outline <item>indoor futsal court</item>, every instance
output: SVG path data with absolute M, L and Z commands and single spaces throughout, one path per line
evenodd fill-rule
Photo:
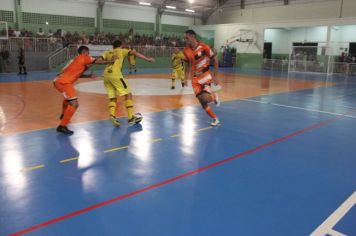
M 0 15 L 0 235 L 52 235 L 175 236 L 261 236 L 356 236 L 356 0 L 126 0 L 1 0 Z M 108 81 L 119 81 L 122 90 L 133 94 L 132 99 L 122 94 L 113 82 L 118 101 L 111 100 Z M 74 94 L 58 85 L 71 76 Z M 102 65 L 90 65 L 104 61 Z

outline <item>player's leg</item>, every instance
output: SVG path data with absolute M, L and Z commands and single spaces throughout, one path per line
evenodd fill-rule
M 134 113 L 134 104 L 131 91 L 129 86 L 128 83 L 125 78 L 122 78 L 118 79 L 112 80 L 112 84 L 113 84 L 119 96 L 124 96 L 124 104 L 127 111 L 127 113 L 128 121 L 130 125 L 138 123 L 142 120 L 142 116 L 140 120 L 140 118 L 135 116 Z
M 171 81 L 172 81 L 171 89 L 175 89 L 175 80 L 177 77 L 177 70 L 175 69 L 173 69 L 172 73 L 172 77 Z
M 120 124 L 120 122 L 118 121 L 116 116 L 117 108 L 116 89 L 112 82 L 115 79 L 113 78 L 104 78 L 104 86 L 106 90 L 109 99 L 108 106 L 109 111 L 111 123 L 115 126 L 119 126 Z
M 179 69 L 178 73 L 178 77 L 181 81 L 181 84 L 183 88 L 185 85 L 185 77 L 184 68 L 180 69 Z
M 76 93 L 72 84 L 65 84 L 57 83 L 56 81 L 55 85 L 56 89 L 62 93 L 66 101 L 62 103 L 67 105 L 66 106 L 64 111 L 62 119 L 61 120 L 59 125 L 56 130 L 59 132 L 64 133 L 70 135 L 74 133 L 74 132 L 68 129 L 67 127 L 72 117 L 76 111 L 79 105 L 77 98 Z
M 218 118 L 214 111 L 213 110 L 209 105 L 213 100 L 213 98 L 210 92 L 210 86 L 208 85 L 202 85 L 197 83 L 193 83 L 193 88 L 198 99 L 201 105 L 205 111 L 213 120 L 211 124 L 212 126 L 216 126 L 220 123 Z

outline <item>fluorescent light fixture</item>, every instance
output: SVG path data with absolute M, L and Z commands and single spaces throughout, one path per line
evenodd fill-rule
M 166 8 L 171 9 L 176 9 L 176 7 L 175 6 L 171 6 L 167 5 Z
M 185 11 L 194 13 L 195 11 L 196 10 L 189 9 L 185 9 Z
M 144 5 L 149 6 L 151 5 L 151 3 L 143 2 L 139 2 L 140 5 Z
M 195 0 L 189 0 L 189 2 L 191 5 L 194 1 Z

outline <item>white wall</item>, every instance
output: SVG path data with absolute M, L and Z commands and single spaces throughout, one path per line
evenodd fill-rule
M 272 54 L 282 54 L 289 53 L 290 49 L 289 43 L 290 41 L 290 30 L 286 29 L 266 29 L 264 32 L 264 41 L 267 42 L 271 42 L 272 44 Z M 288 43 L 285 42 L 287 41 Z
M 105 3 L 103 11 L 103 18 L 106 19 L 110 19 L 125 20 L 130 21 L 147 22 L 154 23 L 156 18 L 156 9 L 149 7 L 133 6 L 120 4 L 110 3 Z
M 175 15 L 163 14 L 161 20 L 163 25 L 164 24 L 177 25 L 184 26 L 199 25 L 201 24 L 201 20 L 198 18 L 194 18 L 194 16 L 179 16 Z
M 290 48 L 293 44 L 293 42 L 317 42 L 319 46 L 326 45 L 327 37 L 327 26 L 322 26 L 318 27 L 309 27 L 291 28 L 269 29 L 265 29 L 264 36 L 264 42 L 272 42 L 272 54 L 287 54 L 290 52 Z
M 225 25 L 195 26 L 190 27 L 197 32 L 196 33 L 201 35 L 204 34 L 204 31 L 215 31 L 214 41 L 215 45 L 214 46 L 215 49 L 219 49 L 226 44 L 227 40 L 234 36 L 239 35 L 245 30 L 251 30 L 257 34 L 253 36 L 256 42 L 252 44 L 244 43 L 239 43 L 237 42 L 230 45 L 237 48 L 237 52 L 250 53 L 261 53 L 262 48 L 263 44 L 263 33 L 264 29 L 260 26 L 255 24 L 223 24 Z M 249 34 L 241 38 L 245 38 L 244 37 L 248 38 L 253 37 Z
M 14 1 L 12 0 L 1 0 L 0 10 L 14 11 L 15 7 L 14 5 Z
M 89 1 L 85 2 L 81 1 L 80 2 L 76 1 L 64 0 L 22 0 L 22 11 L 24 12 L 41 13 L 45 14 L 62 15 L 72 16 L 87 17 L 96 18 L 96 8 L 97 4 L 93 1 Z
M 325 26 L 321 26 L 319 27 L 308 27 L 294 28 L 290 30 L 290 39 L 289 43 L 298 42 L 326 42 L 327 40 L 327 27 Z
M 208 20 L 208 24 L 235 23 L 235 22 L 244 23 L 280 22 L 293 22 L 297 20 L 308 20 L 336 18 L 339 18 L 340 14 L 341 0 L 331 0 L 322 2 L 303 4 L 298 4 L 268 7 L 250 8 L 242 10 L 240 9 L 223 9 L 214 13 Z M 356 17 L 356 0 L 343 0 L 342 18 Z

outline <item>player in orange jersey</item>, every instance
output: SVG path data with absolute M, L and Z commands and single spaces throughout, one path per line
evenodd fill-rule
M 201 42 L 197 41 L 196 37 L 196 33 L 192 30 L 187 30 L 184 35 L 186 46 L 183 51 L 185 56 L 185 59 L 187 63 L 185 71 L 186 71 L 186 79 L 191 78 L 192 82 L 192 86 L 196 96 L 206 113 L 214 120 L 211 122 L 211 126 L 217 126 L 220 122 L 217 116 L 209 105 L 209 103 L 213 102 L 218 105 L 220 103 L 217 96 L 211 89 L 211 83 L 219 84 L 219 82 L 216 76 L 218 69 L 218 61 L 213 52 L 208 45 Z M 210 61 L 214 59 L 214 71 L 212 75 L 210 72 Z
M 54 85 L 57 90 L 64 96 L 63 105 L 63 109 L 62 114 L 60 118 L 61 120 L 59 125 L 56 130 L 59 132 L 70 135 L 75 133 L 67 128 L 67 127 L 72 117 L 79 105 L 77 99 L 76 92 L 73 85 L 76 80 L 80 77 L 89 77 L 93 78 L 96 76 L 94 74 L 88 75 L 82 75 L 87 70 L 89 65 L 94 63 L 99 64 L 107 64 L 112 63 L 118 58 L 113 58 L 113 60 L 105 62 L 95 62 L 95 59 L 89 55 L 89 48 L 85 46 L 80 46 L 78 49 L 78 56 L 71 61 L 60 73 L 54 80 Z

